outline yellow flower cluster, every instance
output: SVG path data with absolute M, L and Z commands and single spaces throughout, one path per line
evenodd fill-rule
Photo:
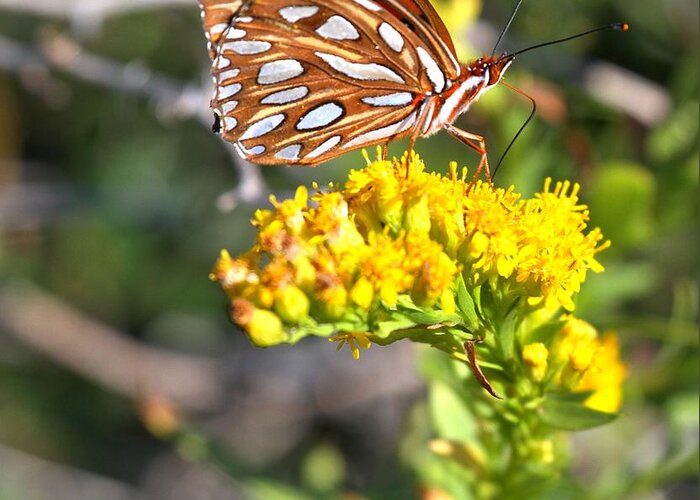
M 557 182 L 552 191 L 552 180 L 547 178 L 543 190 L 532 199 L 522 200 L 510 189 L 496 189 L 479 181 L 465 201 L 465 214 L 468 238 L 466 261 L 472 268 L 471 276 L 473 280 L 497 277 L 513 280 L 517 287 L 517 293 L 527 296 L 533 304 L 543 300 L 546 307 L 551 308 L 560 305 L 569 311 L 575 308 L 571 297 L 579 291 L 588 270 L 600 272 L 604 269 L 596 259 L 596 254 L 609 246 L 609 242 L 601 243 L 603 236 L 597 228 L 585 234 L 589 215 L 586 206 L 578 203 L 578 184 L 572 185 L 568 182 Z
M 469 289 L 484 284 L 507 291 L 510 297 L 523 297 L 536 306 L 560 305 L 573 310 L 572 296 L 578 291 L 588 269 L 602 270 L 594 255 L 606 246 L 598 229 L 585 233 L 588 216 L 587 208 L 578 203 L 576 184 L 546 182 L 544 191 L 530 200 L 521 200 L 513 188 L 501 189 L 480 181 L 471 184 L 465 168 L 459 175 L 454 162 L 447 176 L 426 172 L 423 162 L 414 154 L 401 160 L 367 160 L 367 168 L 351 171 L 343 189 L 317 190 L 310 198 L 306 188 L 299 187 L 294 198 L 280 202 L 272 197 L 273 208 L 256 212 L 253 222 L 259 232 L 255 246 L 237 259 L 223 251 L 210 277 L 219 282 L 232 301 L 231 316 L 258 346 L 294 340 L 308 333 L 327 336 L 336 333 L 371 332 L 372 318 L 383 312 L 395 310 L 399 303 L 429 311 L 455 312 L 456 277 L 461 273 Z
M 622 384 L 626 375 L 626 367 L 620 358 L 619 346 L 616 333 L 608 332 L 601 338 L 594 326 L 580 319 L 566 315 L 564 326 L 553 339 L 549 349 L 543 344 L 538 342 L 525 345 L 522 351 L 522 359 L 529 372 L 530 378 L 539 383 L 546 380 L 557 388 L 563 389 L 568 392 L 591 392 L 590 396 L 585 400 L 584 405 L 592 409 L 607 413 L 615 413 L 619 410 L 622 400 Z

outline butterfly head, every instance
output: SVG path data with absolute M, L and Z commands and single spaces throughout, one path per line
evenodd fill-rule
M 484 87 L 490 87 L 498 84 L 508 68 L 515 58 L 512 55 L 504 54 L 498 57 L 483 57 L 476 62 L 483 64 L 483 73 L 486 77 L 484 83 Z

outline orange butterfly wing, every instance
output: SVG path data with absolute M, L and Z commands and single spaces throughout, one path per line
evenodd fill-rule
M 391 3 L 391 11 L 371 0 L 343 0 L 307 1 L 305 5 L 288 5 L 275 0 L 258 0 L 243 2 L 204 1 L 204 22 L 214 54 L 212 72 L 216 87 L 212 103 L 224 138 L 237 145 L 243 156 L 257 163 L 314 165 L 360 147 L 392 140 L 416 132 L 424 106 L 425 96 L 444 89 L 459 70 L 439 55 L 450 50 L 436 38 L 429 26 L 405 6 Z M 235 7 L 235 11 L 228 10 L 229 27 L 220 32 L 227 9 Z M 396 17 L 394 10 L 409 21 L 407 26 Z M 411 29 L 411 23 L 418 23 L 419 30 Z M 431 46 L 425 39 L 437 44 Z

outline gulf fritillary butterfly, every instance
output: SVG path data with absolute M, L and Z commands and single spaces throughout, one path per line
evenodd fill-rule
M 428 0 L 199 0 L 211 60 L 215 92 L 211 103 L 215 116 L 214 129 L 235 145 L 242 157 L 259 164 L 316 165 L 358 148 L 410 136 L 410 148 L 418 136 L 427 137 L 443 129 L 482 155 L 479 170 L 485 167 L 489 176 L 484 138 L 453 126 L 453 121 L 485 92 L 497 84 L 513 60 L 514 55 L 486 56 L 465 65 L 458 63 L 452 40 L 444 24 Z

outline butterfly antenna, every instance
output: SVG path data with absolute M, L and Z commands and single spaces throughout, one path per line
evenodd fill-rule
M 510 17 L 504 28 L 500 34 L 493 48 L 491 56 L 493 57 L 497 49 L 505 34 L 508 30 L 514 19 L 523 0 L 518 0 Z
M 537 44 L 518 51 L 509 55 L 515 56 L 531 50 L 568 41 L 591 34 L 596 32 L 609 30 L 626 31 L 629 29 L 629 24 L 624 22 L 619 23 L 615 23 L 586 31 L 578 34 L 547 42 Z
M 497 164 L 492 173 L 492 179 L 493 179 L 506 156 L 515 142 L 534 116 L 536 111 L 536 103 L 534 99 L 524 92 L 510 85 L 502 79 L 500 83 L 531 101 L 532 107 L 530 114 L 526 120 L 517 132 L 501 156 Z

